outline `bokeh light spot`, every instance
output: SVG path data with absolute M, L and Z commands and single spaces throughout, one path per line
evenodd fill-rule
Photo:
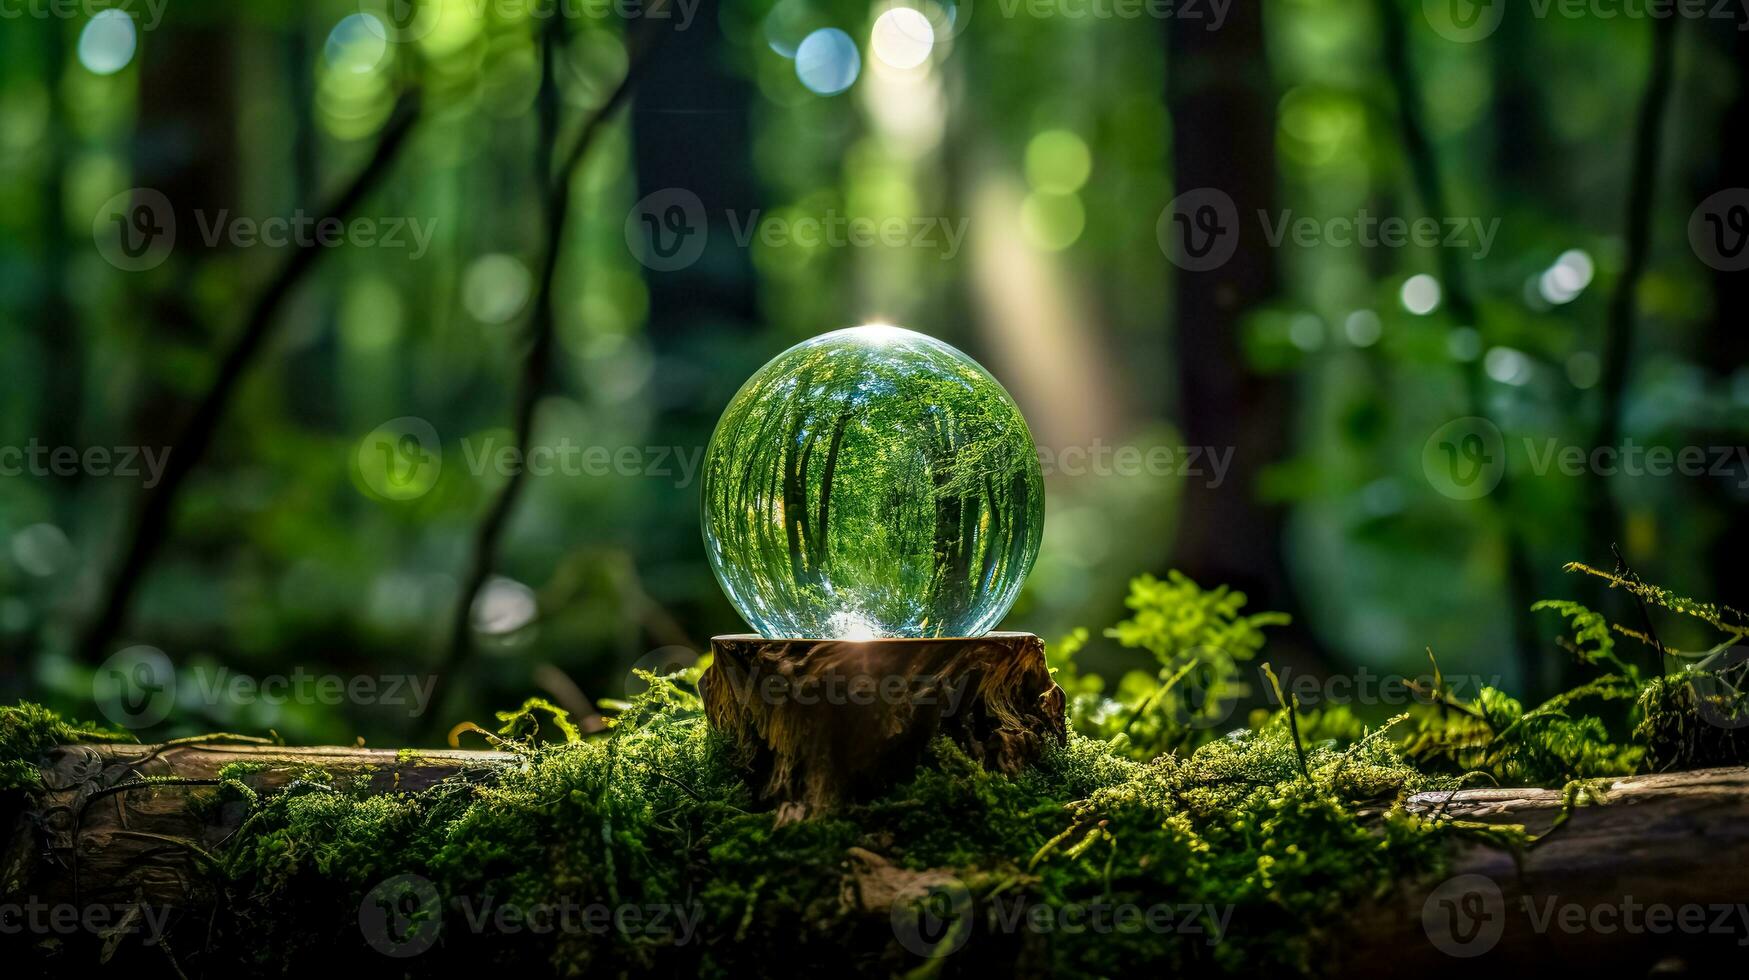
M 896 7 L 881 14 L 873 25 L 870 42 L 873 54 L 888 66 L 905 70 L 916 68 L 928 61 L 934 44 L 934 30 L 928 18 L 920 11 L 907 7 Z
M 521 311 L 528 298 L 532 278 L 526 266 L 516 257 L 503 254 L 484 255 L 472 262 L 464 275 L 462 292 L 464 305 L 473 317 L 485 323 L 505 323 Z
M 336 71 L 360 74 L 371 72 L 381 64 L 387 52 L 387 31 L 373 14 L 360 12 L 349 15 L 341 19 L 330 32 L 324 47 L 324 57 L 328 65 Z
M 1357 347 L 1369 347 L 1378 341 L 1382 334 L 1382 322 L 1379 316 L 1371 310 L 1357 310 L 1348 315 L 1344 323 L 1344 332 L 1350 343 Z
M 1070 194 L 1080 189 L 1086 182 L 1091 172 L 1092 158 L 1086 143 L 1074 133 L 1066 130 L 1055 129 L 1040 132 L 1031 138 L 1026 149 L 1025 168 L 1028 181 L 1034 189 L 1052 194 Z
M 130 63 L 136 51 L 137 37 L 134 22 L 128 14 L 118 9 L 107 9 L 99 12 L 87 23 L 80 34 L 77 51 L 79 61 L 88 70 L 98 75 L 112 75 Z
M 795 63 L 797 75 L 802 84 L 811 91 L 821 95 L 835 95 L 848 89 L 857 79 L 861 66 L 860 55 L 854 41 L 844 31 L 834 28 L 823 28 L 810 33 L 797 48 Z
M 1401 301 L 1405 309 L 1416 315 L 1428 315 L 1438 308 L 1442 295 L 1440 284 L 1432 275 L 1418 274 L 1406 280 L 1401 290 Z
M 1035 247 L 1048 251 L 1059 251 L 1073 244 L 1081 235 L 1085 225 L 1084 210 L 1078 198 L 1072 194 L 1033 193 L 1028 195 L 1022 203 L 1020 218 L 1021 229 L 1026 240 Z

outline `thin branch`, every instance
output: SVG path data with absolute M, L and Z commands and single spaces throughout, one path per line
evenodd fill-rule
M 1437 157 L 1423 123 L 1419 90 L 1409 58 L 1406 21 L 1399 0 L 1378 0 L 1385 68 L 1395 91 L 1400 134 L 1419 197 L 1429 215 L 1442 220 L 1449 215 Z M 1537 662 L 1538 634 L 1530 611 L 1534 582 L 1526 546 L 1513 518 L 1511 475 L 1503 470 L 1493 496 L 1506 548 L 1506 581 L 1515 648 L 1523 685 L 1533 694 L 1540 694 L 1540 670 Z M 1441 279 L 1449 308 L 1462 325 L 1480 330 L 1479 309 L 1469 289 L 1460 256 L 1454 248 L 1437 249 Z M 1464 374 L 1469 411 L 1480 416 L 1485 410 L 1485 378 L 1479 358 L 1468 362 Z
M 626 102 L 658 44 L 648 39 L 633 50 L 626 74 L 605 102 L 588 118 L 562 162 L 551 173 L 542 268 L 529 324 L 529 344 L 514 405 L 514 420 L 519 458 L 526 458 L 532 443 L 534 410 L 550 378 L 550 354 L 554 339 L 553 298 L 566 218 L 570 210 L 573 174 L 617 110 Z M 446 680 L 466 661 L 471 650 L 471 613 L 474 602 L 494 566 L 499 540 L 525 484 L 526 467 L 517 467 L 509 475 L 475 532 L 468 569 L 456 600 L 448 652 L 438 676 Z M 543 150 L 541 156 L 543 172 L 551 150 Z M 643 32 L 661 38 L 659 28 Z M 543 127 L 543 138 L 550 135 L 554 127 Z
M 289 257 L 255 300 L 241 330 L 225 353 L 213 381 L 175 439 L 160 481 L 141 495 L 132 523 L 129 541 L 101 607 L 79 643 L 81 657 L 95 663 L 122 624 L 146 570 L 168 534 L 180 488 L 207 451 L 243 377 L 272 333 L 282 306 L 325 250 L 314 237 L 296 243 Z M 322 211 L 318 223 L 346 219 L 391 170 L 419 116 L 420 96 L 415 88 L 400 98 L 368 163 Z

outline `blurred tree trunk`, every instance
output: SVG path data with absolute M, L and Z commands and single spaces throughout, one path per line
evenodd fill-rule
M 706 222 L 704 251 L 692 265 L 670 271 L 643 270 L 649 299 L 646 337 L 656 362 L 648 395 L 656 418 L 650 442 L 702 452 L 723 405 L 743 379 L 724 367 L 749 353 L 748 338 L 761 333 L 756 274 L 749 249 L 738 246 L 724 215 L 731 208 L 743 222 L 763 203 L 754 171 L 750 109 L 757 93 L 730 60 L 732 52 L 718 23 L 721 0 L 701 0 L 687 29 L 666 25 L 671 35 L 654 55 L 640 87 L 631 130 L 638 199 L 671 188 L 697 195 Z M 713 618 L 724 608 L 703 562 L 703 546 L 692 518 L 698 488 L 653 483 L 643 497 L 640 521 L 644 553 L 682 557 L 693 570 L 680 578 L 651 580 L 652 598 L 688 619 L 692 602 L 705 601 Z
M 703 353 L 687 338 L 725 331 L 732 337 L 744 336 L 757 321 L 756 280 L 748 251 L 738 247 L 721 217 L 727 208 L 743 214 L 758 206 L 758 190 L 753 172 L 749 107 L 754 95 L 750 84 L 726 62 L 726 41 L 715 27 L 720 0 L 701 0 L 687 30 L 677 30 L 655 54 L 641 84 L 632 130 L 638 197 L 675 188 L 698 196 L 710 225 L 706 248 L 697 262 L 678 270 L 645 274 L 649 290 L 648 334 L 657 356 L 665 361 Z M 666 384 L 653 393 L 665 409 L 692 412 L 716 406 L 699 406 L 685 383 L 679 388 Z M 680 365 L 688 370 L 681 380 L 698 380 L 695 371 L 706 365 Z
M 1692 206 L 1720 189 L 1749 187 L 1749 11 L 1740 11 L 1736 23 L 1717 22 L 1714 34 L 1725 37 L 1721 47 L 1732 55 L 1730 62 L 1735 68 L 1736 96 L 1718 129 L 1717 168 L 1710 178 L 1697 181 L 1684 206 Z M 1731 475 L 1706 481 L 1704 488 L 1713 505 L 1707 509 L 1719 520 L 1707 552 L 1712 590 L 1719 600 L 1741 608 L 1749 599 L 1742 570 L 1744 555 L 1749 554 L 1749 520 L 1741 519 L 1749 500 L 1740 484 L 1749 474 L 1733 468 Z M 1724 370 L 1749 371 L 1749 272 L 1713 271 L 1712 282 L 1714 308 L 1699 347 L 1703 360 Z M 1742 428 L 1725 428 L 1703 441 L 1710 445 L 1742 445 Z M 1731 385 L 1736 379 L 1722 378 L 1719 383 Z
M 72 133 L 63 83 L 69 61 L 70 35 L 57 20 L 42 26 L 50 38 L 43 46 L 45 59 L 44 74 L 50 107 L 48 135 L 49 157 L 43 171 L 44 271 L 41 281 L 41 310 L 36 326 L 46 369 L 37 431 L 44 446 L 82 446 L 81 432 L 85 386 L 85 350 L 93 339 L 85 336 L 78 309 L 71 301 L 70 267 L 73 254 L 66 210 L 66 175 L 71 159 Z M 81 477 L 77 474 L 55 478 L 61 485 L 56 497 L 57 524 L 68 529 L 74 527 L 80 510 L 75 492 Z
M 1234 4 L 1224 28 L 1212 31 L 1167 19 L 1167 97 L 1172 127 L 1174 194 L 1215 187 L 1233 199 L 1240 225 L 1238 249 L 1219 268 L 1203 272 L 1175 270 L 1175 355 L 1184 443 L 1233 454 L 1228 479 L 1219 488 L 1185 481 L 1173 565 L 1205 583 L 1223 583 L 1249 592 L 1258 606 L 1297 612 L 1283 557 L 1284 509 L 1258 500 L 1257 483 L 1260 472 L 1285 454 L 1289 429 L 1287 385 L 1248 368 L 1241 332 L 1246 313 L 1278 291 L 1276 255 L 1256 233 L 1247 233 L 1259 212 L 1277 214 L 1274 104 L 1259 4 Z M 1303 617 L 1296 615 L 1294 631 L 1307 641 Z
M 135 303 L 145 335 L 139 342 L 144 351 L 189 347 L 208 350 L 216 367 L 223 340 L 206 334 L 193 302 L 193 274 L 208 249 L 202 235 L 202 221 L 212 223 L 222 210 L 238 217 L 240 168 L 234 27 L 218 20 L 197 18 L 185 23 L 167 24 L 140 47 L 138 114 L 133 152 L 134 185 L 160 191 L 169 202 L 175 225 L 174 247 L 166 267 L 175 271 L 179 281 Z M 147 356 L 141 386 L 130 414 L 134 432 L 117 435 L 147 446 L 169 446 L 191 406 L 187 387 L 167 385 L 152 372 L 158 360 Z
M 342 425 L 340 382 L 343 372 L 342 342 L 338 330 L 338 290 L 308 293 L 292 302 L 291 313 L 309 328 L 288 330 L 287 334 L 314 334 L 286 357 L 283 377 L 296 380 L 283 388 L 288 416 L 322 430 Z M 300 207 L 319 199 L 321 166 L 316 100 L 318 48 L 312 43 L 311 30 L 323 30 L 307 24 L 301 8 L 295 8 L 287 28 L 278 40 L 275 52 L 279 58 L 288 113 L 290 159 L 274 176 L 286 179 L 287 193 L 275 196 L 276 207 Z

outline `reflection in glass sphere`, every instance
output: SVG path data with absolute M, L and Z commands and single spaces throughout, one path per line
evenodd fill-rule
M 1030 431 L 1011 397 L 984 369 L 953 347 L 921 334 L 891 326 L 866 326 L 831 332 L 789 349 L 765 365 L 736 393 L 718 424 L 704 461 L 702 519 L 708 559 L 731 602 L 762 635 L 775 638 L 839 638 L 979 636 L 991 629 L 1012 605 L 1038 551 L 1043 525 L 1043 476 Z

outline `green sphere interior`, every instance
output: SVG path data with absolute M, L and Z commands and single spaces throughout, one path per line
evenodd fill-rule
M 992 376 L 962 352 L 936 339 L 894 326 L 864 326 L 827 333 L 785 351 L 754 374 L 728 405 L 710 441 L 702 482 L 702 526 L 708 557 L 721 586 L 747 622 L 769 638 L 841 638 L 981 636 L 1009 611 L 1036 556 L 1042 535 L 1044 494 L 1041 468 L 1031 434 L 1015 402 Z

